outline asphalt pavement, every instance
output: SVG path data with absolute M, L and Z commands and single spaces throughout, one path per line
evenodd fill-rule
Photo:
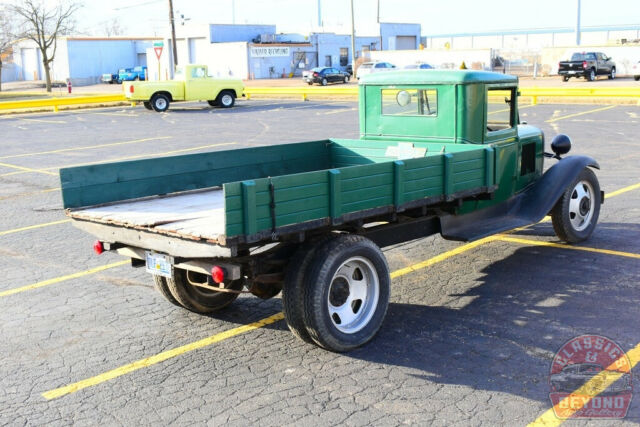
M 551 407 L 548 377 L 554 354 L 571 338 L 587 333 L 608 337 L 633 356 L 640 343 L 640 150 L 638 146 L 640 106 L 550 105 L 522 106 L 520 118 L 543 130 L 548 142 L 556 133 L 566 133 L 573 139 L 572 153 L 591 155 L 601 164 L 597 174 L 606 197 L 594 235 L 585 243 L 573 246 L 559 244 L 548 221 L 472 245 L 448 241 L 436 236 L 402 244 L 385 251 L 393 275 L 391 302 L 383 327 L 372 342 L 351 353 L 334 354 L 296 340 L 281 319 L 281 298 L 265 300 L 242 295 L 231 307 L 205 317 L 171 305 L 154 291 L 152 278 L 142 269 L 134 269 L 112 252 L 97 257 L 91 249 L 93 238 L 73 227 L 62 211 L 57 169 L 67 166 L 332 138 L 358 138 L 358 103 L 347 101 L 240 100 L 233 109 L 210 108 L 204 103 L 175 104 L 162 115 L 136 106 L 0 117 L 0 349 L 0 425 L 323 425 L 523 425 L 542 419 Z M 625 419 L 616 423 L 640 424 L 640 397 L 635 396 Z M 639 367 L 632 369 L 634 390 L 640 390 Z M 602 425 L 602 421 L 569 421 L 573 424 Z

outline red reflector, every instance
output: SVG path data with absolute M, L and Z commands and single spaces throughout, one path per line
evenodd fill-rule
M 218 266 L 214 266 L 211 271 L 212 277 L 214 282 L 220 284 L 218 283 L 223 283 L 225 278 L 225 270 L 222 268 Z
M 98 255 L 102 254 L 104 252 L 104 248 L 103 243 L 98 240 L 96 240 L 93 245 L 93 248 L 94 252 Z
M 134 93 L 134 86 L 132 85 L 130 85 L 129 89 L 130 93 Z

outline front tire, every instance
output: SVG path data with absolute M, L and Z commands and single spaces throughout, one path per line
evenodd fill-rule
M 616 75 L 616 69 L 614 68 L 612 68 L 609 76 L 607 77 L 611 80 L 615 79 Z
M 569 80 L 569 76 L 562 76 L 562 80 L 563 82 L 567 82 Z
M 235 102 L 235 96 L 232 91 L 225 90 L 220 93 L 217 98 L 216 101 L 220 107 L 225 108 L 230 108 L 234 106 Z
M 371 241 L 359 235 L 343 235 L 331 240 L 318 249 L 310 267 L 308 275 L 309 281 L 304 293 L 304 321 L 309 336 L 320 346 L 330 351 L 341 352 L 349 351 L 365 344 L 373 338 L 381 326 L 388 307 L 390 291 L 390 277 L 387 263 L 382 251 Z
M 601 194 L 598 180 L 593 171 L 589 168 L 585 168 L 580 173 L 576 179 L 569 185 L 554 207 L 551 213 L 552 221 L 554 230 L 559 239 L 569 243 L 577 243 L 588 239 L 594 231 L 598 220 L 601 202 Z
M 210 313 L 221 309 L 231 304 L 238 297 L 237 293 L 220 292 L 200 287 L 194 284 L 196 283 L 211 284 L 212 282 L 207 275 L 192 272 L 180 269 L 173 269 L 173 279 L 168 278 L 166 279 L 169 291 L 180 305 L 189 310 L 198 313 Z M 242 280 L 238 280 L 230 283 L 225 288 L 238 291 L 244 286 Z
M 154 111 L 158 112 L 162 112 L 166 111 L 169 107 L 170 102 L 168 97 L 166 95 L 162 94 L 155 94 L 151 99 L 151 105 Z

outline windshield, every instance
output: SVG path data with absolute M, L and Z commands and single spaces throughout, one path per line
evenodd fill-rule
M 596 59 L 594 54 L 592 53 L 574 53 L 571 58 L 571 61 L 577 61 L 594 60 Z

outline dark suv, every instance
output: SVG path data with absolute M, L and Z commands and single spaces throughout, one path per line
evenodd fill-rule
M 350 77 L 349 73 L 341 71 L 335 68 L 329 67 L 319 67 L 303 72 L 302 80 L 310 85 L 314 83 L 318 83 L 324 86 L 331 82 L 338 82 L 347 83 Z

